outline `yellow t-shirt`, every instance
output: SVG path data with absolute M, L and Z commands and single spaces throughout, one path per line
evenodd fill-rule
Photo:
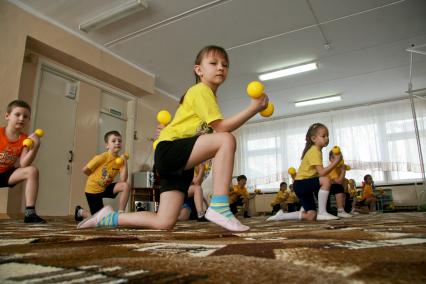
M 348 194 L 349 192 L 351 198 L 355 197 L 357 194 L 357 189 L 350 183 L 348 183 L 348 188 L 347 186 Z
M 275 198 L 271 203 L 271 205 L 272 207 L 283 202 L 285 199 L 286 191 L 284 191 L 284 192 L 280 190 L 277 194 Z
M 158 139 L 159 142 L 164 141 L 171 141 L 179 139 L 187 138 L 206 133 L 210 123 L 223 118 L 221 111 L 217 102 L 217 98 L 209 87 L 203 83 L 198 83 L 190 88 L 186 93 L 182 104 L 180 104 L 173 119 L 169 125 L 162 130 Z
M 288 190 L 287 193 L 288 193 L 287 200 L 288 203 L 296 203 L 298 200 L 297 196 L 294 191 Z
M 242 188 L 241 189 L 238 185 L 234 185 L 231 190 L 230 192 L 229 199 L 229 204 L 231 204 L 237 201 L 240 196 L 242 196 L 248 198 L 249 196 L 249 194 L 246 187 Z
M 305 154 L 303 158 L 300 166 L 298 170 L 296 175 L 295 180 L 300 180 L 307 179 L 319 176 L 317 170 L 316 171 L 316 166 L 322 165 L 322 153 L 317 147 L 313 145 Z
M 328 175 L 332 182 L 336 182 L 334 181 L 340 176 L 341 172 L 341 168 L 336 166 Z
M 85 166 L 92 171 L 87 180 L 86 185 L 85 192 L 94 194 L 103 192 L 107 186 L 113 182 L 114 178 L 120 171 L 120 166 L 115 163 L 117 157 L 109 152 L 105 152 L 95 157 Z
M 362 200 L 364 200 L 372 196 L 373 196 L 373 190 L 371 185 L 365 184 L 363 187 L 362 196 Z

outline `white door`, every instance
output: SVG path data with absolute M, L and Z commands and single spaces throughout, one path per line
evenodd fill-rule
M 37 204 L 37 211 L 40 215 L 55 216 L 64 216 L 68 215 L 70 198 L 70 182 L 74 144 L 75 119 L 76 105 L 77 83 L 63 75 L 47 69 L 43 69 L 40 78 L 35 117 L 34 122 L 34 128 L 44 128 L 45 134 L 41 139 L 41 146 L 34 164 L 39 168 L 40 176 L 40 183 Z

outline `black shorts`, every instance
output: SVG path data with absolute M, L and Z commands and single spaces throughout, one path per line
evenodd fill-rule
M 93 194 L 94 193 L 85 193 L 87 199 L 91 214 L 93 215 L 94 214 L 104 207 L 103 200 L 103 198 L 108 198 L 115 199 L 118 193 L 116 194 L 115 195 L 113 191 L 116 184 L 117 183 L 112 183 L 106 187 L 104 191 L 105 192 Z
M 315 210 L 316 212 L 316 204 L 315 200 L 314 195 L 316 196 L 317 195 L 320 188 L 320 186 L 319 177 L 313 177 L 315 178 L 311 178 L 302 180 L 295 180 L 293 185 L 294 189 L 294 191 L 299 199 L 305 211 Z
M 0 173 L 0 187 L 12 187 L 16 185 L 17 184 L 10 184 L 9 181 L 10 177 L 14 172 L 17 168 L 13 167 L 9 169 L 6 172 Z
M 156 171 L 160 178 L 160 194 L 172 190 L 177 190 L 183 193 L 187 196 L 188 189 L 193 179 L 194 173 L 194 168 L 184 170 L 198 136 L 194 137 L 187 138 L 171 141 L 162 141 L 157 145 L 154 159 Z
M 333 195 L 340 193 L 344 193 L 344 189 L 343 185 L 339 184 L 332 184 L 330 188 L 330 194 L 335 194 Z

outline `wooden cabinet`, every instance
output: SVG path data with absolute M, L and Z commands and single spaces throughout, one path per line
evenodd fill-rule
M 131 193 L 131 199 L 130 203 L 131 207 L 131 211 L 134 212 L 135 210 L 135 204 L 138 202 L 157 202 L 158 204 L 159 198 L 159 188 L 157 187 L 138 187 L 136 188 L 132 188 Z

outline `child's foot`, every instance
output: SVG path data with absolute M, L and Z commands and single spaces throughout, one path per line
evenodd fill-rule
M 103 208 L 93 215 L 87 218 L 82 221 L 77 225 L 77 229 L 90 228 L 98 227 L 97 226 L 97 225 L 99 222 L 101 220 L 110 213 L 114 211 L 112 207 L 108 205 L 104 207 Z
M 199 222 L 207 222 L 208 221 L 205 217 L 205 215 L 201 216 L 203 217 L 198 217 L 197 220 Z
M 343 210 L 342 211 L 338 211 L 338 212 L 337 216 L 341 218 L 351 218 L 352 216 L 353 215 L 349 214 Z
M 224 216 L 209 208 L 208 209 L 205 215 L 206 219 L 230 231 L 246 231 L 250 229 L 249 227 L 244 225 L 239 222 L 239 220 L 234 217 L 232 217 L 228 218 Z
M 250 217 L 246 211 L 244 214 L 244 218 L 251 218 L 251 215 Z
M 276 214 L 266 219 L 266 221 L 275 221 L 280 220 L 279 218 L 285 213 L 281 210 L 279 210 Z
M 75 221 L 82 221 L 83 219 L 83 217 L 79 214 L 79 210 L 83 208 L 82 207 L 78 205 L 75 208 L 75 213 L 74 218 L 75 216 Z
M 328 213 L 326 212 L 322 213 L 317 214 L 317 219 L 318 221 L 327 220 L 337 220 L 340 218 L 336 216 Z
M 27 223 L 38 224 L 47 223 L 43 218 L 39 217 L 36 213 L 33 213 L 29 215 L 24 217 L 24 222 Z

